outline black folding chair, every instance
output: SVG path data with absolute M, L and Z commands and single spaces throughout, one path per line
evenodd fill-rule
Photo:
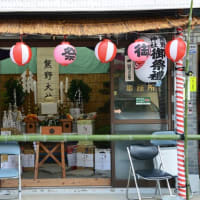
M 170 174 L 161 169 L 162 165 L 162 159 L 159 153 L 158 148 L 156 145 L 130 145 L 127 149 L 130 165 L 128 180 L 126 194 L 127 199 L 131 199 L 129 197 L 129 188 L 131 176 L 132 175 L 134 180 L 136 189 L 137 191 L 138 199 L 141 200 L 141 195 L 138 183 L 138 179 L 141 179 L 149 181 L 155 181 L 156 183 L 156 191 L 159 190 L 159 194 L 161 195 L 161 190 L 160 183 L 161 179 L 166 181 L 170 196 L 171 194 L 172 196 L 171 187 L 170 189 L 169 179 L 173 178 L 173 175 Z M 160 164 L 159 168 L 155 167 L 158 165 L 154 165 L 154 160 L 157 156 L 157 154 L 160 158 L 161 166 Z M 136 169 L 137 162 L 140 162 L 139 169 Z M 152 164 L 147 164 L 147 163 L 151 163 Z

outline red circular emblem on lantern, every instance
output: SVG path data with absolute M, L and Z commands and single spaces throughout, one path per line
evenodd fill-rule
M 95 48 L 95 55 L 98 60 L 103 63 L 107 63 L 111 61 L 115 58 L 117 51 L 116 45 L 110 40 L 108 39 L 103 39 L 103 41 L 98 42 Z
M 176 38 L 172 40 L 167 43 L 165 49 L 165 53 L 168 58 L 174 62 L 176 62 L 180 60 L 185 56 L 186 50 L 186 44 L 182 38 Z
M 145 62 L 149 56 L 151 52 L 151 48 L 150 44 L 146 42 L 142 39 L 139 39 L 137 40 L 133 43 L 129 45 L 128 50 L 128 54 L 129 58 L 135 62 L 141 63 L 140 64 Z
M 76 58 L 76 54 L 77 54 L 75 47 L 73 46 L 68 42 L 62 42 L 62 43 L 56 46 L 54 50 L 54 57 L 57 63 L 62 64 L 60 65 L 66 66 L 74 62 Z
M 10 57 L 13 62 L 20 66 L 22 66 L 30 62 L 32 55 L 31 48 L 29 46 L 22 42 L 17 42 L 16 44 L 11 47 L 10 52 Z

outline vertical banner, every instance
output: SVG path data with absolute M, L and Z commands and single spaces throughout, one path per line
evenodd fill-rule
M 133 61 L 127 56 L 125 56 L 125 81 L 128 82 L 134 81 L 134 70 Z
M 53 53 L 53 48 L 37 48 L 37 77 L 38 97 L 38 103 L 44 102 L 46 97 L 51 97 L 53 98 L 55 102 L 57 102 L 59 98 L 59 68 L 58 63 L 54 60 Z

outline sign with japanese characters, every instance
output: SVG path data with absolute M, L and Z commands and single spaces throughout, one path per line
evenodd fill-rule
M 148 37 L 144 37 L 140 38 L 143 39 L 150 44 L 151 44 L 151 54 L 142 66 L 141 64 L 140 67 L 135 68 L 135 72 L 138 79 L 144 82 L 151 83 L 155 83 L 160 80 L 161 80 L 165 77 L 167 70 L 167 58 L 165 55 L 165 49 L 166 41 L 164 37 L 162 36 L 154 35 L 152 35 Z
M 38 103 L 44 102 L 46 97 L 52 97 L 56 103 L 59 98 L 59 67 L 52 55 L 53 55 L 53 48 L 37 48 L 37 76 L 38 96 Z
M 125 56 L 125 81 L 128 82 L 134 81 L 134 70 L 133 61 L 127 56 Z
M 150 97 L 136 97 L 136 105 L 151 105 L 151 101 Z

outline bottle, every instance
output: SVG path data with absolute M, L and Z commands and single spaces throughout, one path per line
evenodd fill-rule
M 3 121 L 3 128 L 8 128 L 8 121 L 7 114 L 6 110 L 4 110 Z

